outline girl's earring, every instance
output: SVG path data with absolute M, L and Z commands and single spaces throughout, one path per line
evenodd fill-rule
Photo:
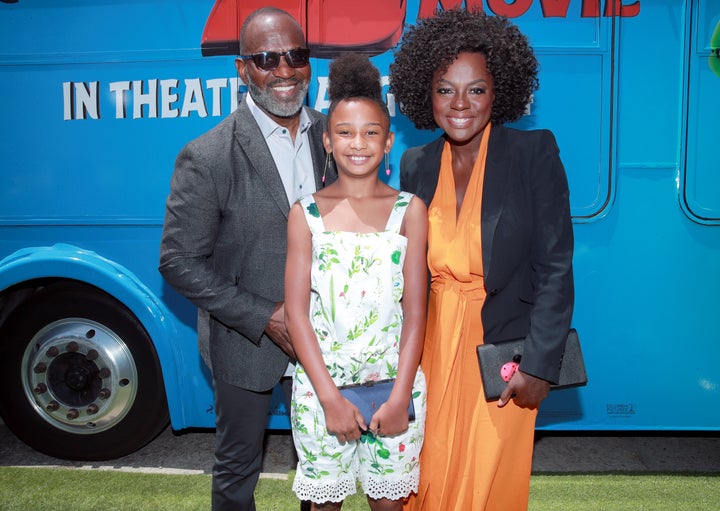
M 386 168 L 385 172 L 387 176 L 390 176 L 391 172 L 391 170 L 389 162 L 389 157 L 388 153 L 385 153 L 385 168 Z
M 327 151 L 326 155 L 326 159 L 323 172 L 321 181 L 322 183 L 322 187 L 326 186 L 325 185 L 326 177 L 326 173 L 329 165 L 329 161 L 331 153 Z

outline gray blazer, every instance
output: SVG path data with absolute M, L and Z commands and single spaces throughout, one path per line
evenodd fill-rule
M 290 208 L 280 176 L 260 130 L 246 103 L 242 102 L 236 111 L 210 131 L 187 144 L 177 157 L 169 194 L 162 238 L 159 270 L 169 284 L 198 307 L 198 337 L 201 354 L 217 379 L 248 390 L 267 391 L 277 383 L 286 369 L 288 358 L 264 332 L 276 302 L 284 301 L 284 274 L 287 244 L 287 219 Z M 313 122 L 309 134 L 317 188 L 320 190 L 325 154 L 322 142 L 324 115 L 306 108 Z M 337 174 L 332 166 L 325 182 L 333 182 Z
M 554 137 L 548 130 L 520 131 L 499 125 L 491 127 L 483 186 L 481 225 L 483 267 L 487 296 L 481 312 L 485 343 L 491 343 L 518 338 L 526 338 L 522 363 L 523 371 L 553 383 L 557 381 L 563 351 L 573 312 L 574 292 L 572 262 L 574 244 L 569 202 L 568 183 Z M 415 193 L 429 206 L 437 187 L 442 152 L 445 139 L 441 137 L 426 145 L 407 150 L 401 160 L 400 189 Z

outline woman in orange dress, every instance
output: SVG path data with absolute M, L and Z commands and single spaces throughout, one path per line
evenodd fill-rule
M 426 375 L 428 392 L 426 429 L 418 494 L 410 498 L 405 509 L 430 511 L 527 510 L 535 421 L 538 407 L 557 377 L 573 308 L 572 258 L 573 240 L 567 180 L 552 133 L 545 130 L 521 131 L 504 127 L 502 123 L 520 119 L 537 85 L 537 62 L 524 34 L 504 18 L 458 10 L 447 10 L 408 29 L 390 67 L 390 89 L 411 121 L 420 129 L 442 129 L 442 136 L 429 144 L 406 151 L 401 162 L 401 189 L 412 192 L 427 202 L 429 215 L 428 260 L 431 277 L 427 328 L 421 363 Z M 498 402 L 485 401 L 476 354 L 476 345 L 525 337 L 524 352 L 520 368 L 513 376 Z

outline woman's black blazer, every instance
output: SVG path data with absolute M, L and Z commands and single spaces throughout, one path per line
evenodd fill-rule
M 484 342 L 489 343 L 525 337 L 522 371 L 553 383 L 557 382 L 564 344 L 571 322 L 574 298 L 572 263 L 574 245 L 567 179 L 553 134 L 546 130 L 522 131 L 498 125 L 491 128 L 483 187 L 481 222 L 483 268 L 487 297 L 481 312 L 484 331 Z M 415 193 L 429 206 L 436 189 L 445 137 L 441 137 L 425 145 L 409 149 L 402 156 L 400 168 L 400 188 Z

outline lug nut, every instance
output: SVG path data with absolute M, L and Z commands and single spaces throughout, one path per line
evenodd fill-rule
M 69 409 L 66 416 L 68 420 L 72 420 L 78 418 L 79 416 L 80 415 L 78 410 L 73 408 L 71 409 Z
M 88 415 L 92 415 L 97 413 L 99 411 L 99 407 L 94 403 L 93 403 L 88 406 L 86 411 Z
M 46 410 L 49 412 L 53 412 L 59 409 L 59 404 L 57 401 L 53 400 L 54 401 L 49 402 L 47 406 L 46 405 Z
M 55 346 L 51 346 L 46 352 L 47 357 L 52 358 L 56 357 L 59 353 L 59 349 Z
M 78 351 L 79 347 L 78 343 L 74 341 L 70 341 L 66 346 L 66 351 L 70 352 L 74 352 Z
M 101 379 L 104 379 L 110 377 L 111 374 L 110 369 L 106 367 L 99 370 L 98 375 Z
M 106 388 L 102 388 L 99 392 L 98 394 L 99 398 L 104 400 L 108 399 L 111 395 L 111 391 L 110 390 Z
M 47 392 L 47 388 L 46 384 L 42 383 L 38 383 L 34 389 L 34 392 L 37 394 L 42 394 L 46 392 Z
M 34 373 L 39 374 L 46 372 L 47 368 L 46 364 L 42 362 L 39 362 L 33 369 Z
M 98 358 L 99 355 L 97 351 L 93 349 L 91 349 L 86 355 L 86 359 L 89 361 L 93 361 Z

